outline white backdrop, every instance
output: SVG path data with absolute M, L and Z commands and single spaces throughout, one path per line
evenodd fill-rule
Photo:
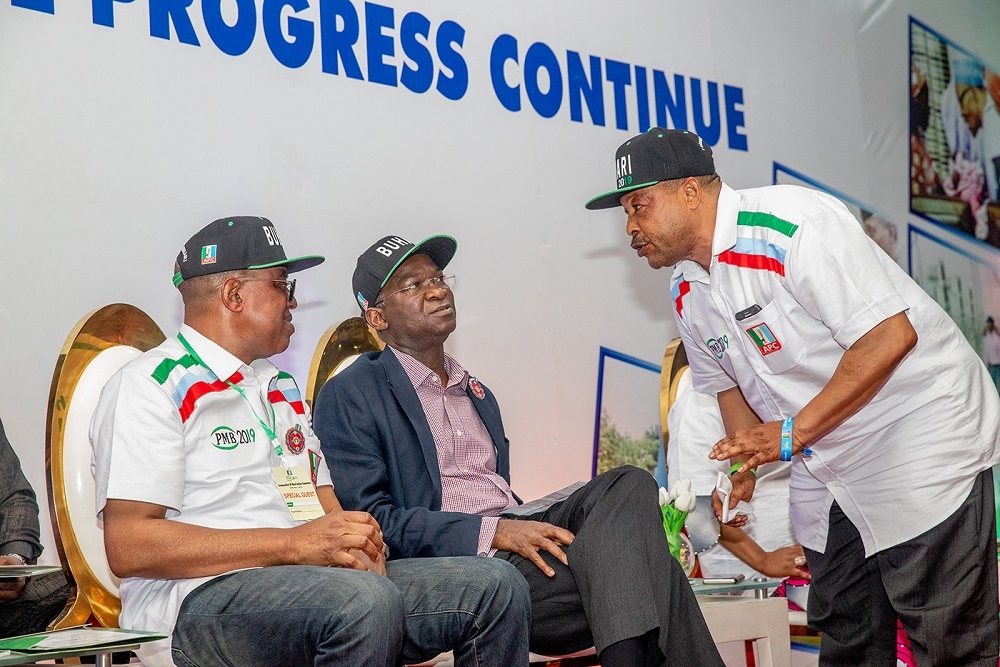
M 621 211 L 586 212 L 584 201 L 613 187 L 615 147 L 641 129 L 635 66 L 645 68 L 649 109 L 654 101 L 654 69 L 686 82 L 688 128 L 693 129 L 691 80 L 700 80 L 704 97 L 714 81 L 719 93 L 721 137 L 715 147 L 718 170 L 733 187 L 766 185 L 777 161 L 870 205 L 902 226 L 919 223 L 908 209 L 908 22 L 911 15 L 1000 67 L 1000 3 L 969 0 L 744 2 L 683 3 L 671 0 L 525 2 L 383 1 L 367 10 L 361 0 L 313 0 L 294 16 L 310 23 L 315 40 L 303 67 L 286 68 L 270 50 L 260 14 L 273 13 L 277 0 L 257 0 L 255 31 L 245 54 L 224 54 L 205 27 L 213 0 L 194 0 L 187 9 L 198 47 L 177 38 L 184 0 L 84 1 L 2 0 L 0 6 L 0 323 L 4 380 L 0 386 L 0 415 L 42 504 L 47 562 L 55 560 L 44 497 L 44 427 L 47 394 L 56 357 L 67 332 L 83 314 L 110 302 L 128 302 L 146 311 L 169 336 L 180 323 L 180 300 L 169 279 L 182 241 L 207 222 L 224 215 L 251 214 L 271 217 L 289 254 L 325 253 L 328 262 L 300 275 L 293 345 L 278 361 L 304 385 L 313 348 L 327 325 L 358 312 L 349 288 L 355 259 L 372 241 L 392 232 L 414 240 L 439 231 L 456 235 L 459 325 L 448 350 L 498 395 L 512 447 L 512 483 L 522 497 L 534 497 L 590 474 L 598 351 L 601 345 L 659 364 L 666 341 L 677 335 L 669 308 L 668 271 L 653 272 L 629 250 Z M 447 78 L 467 69 L 467 87 L 451 82 L 460 99 L 370 82 L 330 72 L 338 35 L 351 27 L 333 14 L 358 14 L 361 34 L 353 48 L 363 74 L 369 70 L 366 26 L 382 16 L 384 61 L 397 73 L 405 66 Z M 590 55 L 600 58 L 605 118 L 602 127 L 583 104 L 582 123 L 571 119 L 567 52 L 579 53 L 589 77 Z M 534 109 L 522 81 L 527 61 L 542 61 L 549 50 L 559 63 L 562 90 L 557 113 L 548 119 Z M 494 41 L 506 33 L 517 40 L 518 61 L 503 65 L 507 86 L 520 86 L 520 112 L 505 109 L 494 90 L 490 62 Z M 249 25 L 253 0 L 223 0 L 221 16 L 240 30 Z M 615 82 L 625 67 L 633 83 L 622 87 L 628 129 L 618 129 Z M 412 46 L 412 11 L 429 20 L 427 51 Z M 167 8 L 174 18 L 168 40 L 150 35 L 163 30 Z M 435 42 L 439 30 L 463 38 L 443 47 Z M 743 98 L 725 109 L 725 86 Z

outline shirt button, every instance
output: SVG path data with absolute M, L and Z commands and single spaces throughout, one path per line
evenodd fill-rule
M 444 402 L 448 402 L 448 398 L 446 395 L 443 400 Z
M 457 430 L 456 433 L 457 436 L 462 436 L 462 432 L 461 430 Z

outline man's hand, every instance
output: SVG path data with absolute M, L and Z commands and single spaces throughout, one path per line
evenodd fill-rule
M 367 554 L 360 550 L 352 549 L 350 553 L 363 563 L 367 570 L 383 576 L 387 576 L 386 568 L 385 564 L 386 564 L 384 553 L 380 556 L 378 560 L 374 561 L 368 558 Z
M 729 509 L 733 510 L 741 499 L 748 502 L 752 499 L 755 490 L 756 476 L 747 469 L 743 472 L 734 472 L 730 477 L 733 489 L 729 497 Z M 722 520 L 722 503 L 717 491 L 713 488 L 712 499 L 712 506 L 717 519 Z M 744 514 L 737 514 L 727 524 L 734 527 L 741 527 L 746 524 L 748 517 Z
M 26 584 L 26 579 L 22 577 L 15 579 L 8 579 L 0 580 L 0 604 L 11 602 L 19 598 Z M 0 556 L 0 565 L 22 565 L 20 561 L 14 558 L 5 556 Z
M 292 546 L 296 554 L 295 562 L 299 564 L 344 567 L 356 569 L 371 569 L 351 551 L 356 550 L 364 554 L 370 563 L 377 564 L 381 561 L 384 575 L 384 559 L 382 535 L 379 525 L 369 513 L 357 511 L 335 511 L 290 529 Z
M 723 438 L 714 445 L 709 455 L 711 459 L 723 461 L 739 456 L 749 456 L 741 469 L 745 472 L 752 468 L 756 468 L 765 463 L 776 461 L 780 460 L 781 432 L 781 422 L 775 421 L 736 430 L 732 435 Z
M 735 472 L 730 476 L 730 480 L 733 486 L 733 490 L 730 496 L 730 509 L 734 509 L 740 498 L 748 502 L 752 499 L 755 489 L 756 477 L 747 467 L 743 473 Z
M 499 519 L 492 544 L 495 549 L 516 553 L 530 560 L 549 577 L 553 577 L 555 572 L 541 557 L 537 551 L 544 549 L 568 566 L 568 558 L 559 545 L 569 545 L 574 539 L 573 533 L 548 523 L 522 520 Z
M 798 454 L 809 443 L 817 442 L 865 405 L 879 392 L 902 360 L 917 343 L 917 335 L 905 312 L 900 312 L 884 320 L 856 341 L 845 351 L 833 375 L 820 392 L 796 413 L 792 437 L 792 454 Z M 749 406 L 738 386 L 718 393 L 718 401 L 728 436 L 715 444 L 709 457 L 716 461 L 748 456 L 744 470 L 780 459 L 781 422 L 757 423 L 760 419 Z
M 336 503 L 327 502 L 332 511 L 311 521 L 289 528 L 216 529 L 164 519 L 167 507 L 138 501 L 109 499 L 104 508 L 104 536 L 109 565 L 117 576 L 172 579 L 211 576 L 245 568 L 299 564 L 367 569 L 363 563 L 349 551 L 353 549 L 363 551 L 370 560 L 377 563 L 383 550 L 382 532 L 375 519 L 366 512 L 343 512 Z
M 717 489 L 713 489 L 711 500 L 713 510 L 717 519 L 722 523 L 722 502 Z M 748 519 L 747 515 L 739 512 L 724 524 L 736 528 L 741 528 L 747 523 Z M 734 508 L 736 503 L 731 503 L 730 510 Z
M 727 460 L 732 458 L 749 456 L 738 472 L 732 475 L 734 490 L 730 497 L 730 508 L 734 507 L 739 500 L 750 501 L 755 487 L 749 469 L 755 469 L 764 464 L 780 460 L 782 422 L 774 421 L 736 430 L 732 435 L 724 437 L 713 446 L 708 458 L 716 460 Z M 799 454 L 805 447 L 805 443 L 798 442 L 793 431 L 792 454 Z
M 801 545 L 794 545 L 777 549 L 777 550 L 765 553 L 762 565 L 758 568 L 761 573 L 769 577 L 781 578 L 790 577 L 798 577 L 804 579 L 811 579 L 811 574 L 795 563 L 797 559 L 799 563 L 804 563 L 805 555 Z

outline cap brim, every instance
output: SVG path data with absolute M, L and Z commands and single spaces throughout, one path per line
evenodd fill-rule
M 303 256 L 284 260 L 277 262 L 251 266 L 247 269 L 254 270 L 284 266 L 289 274 L 311 268 L 320 264 L 325 261 L 325 257 L 314 255 L 312 256 Z
M 457 240 L 449 235 L 434 235 L 415 244 L 411 249 L 404 253 L 387 274 L 379 288 L 383 288 L 401 264 L 414 254 L 427 254 L 440 269 L 444 269 L 453 257 L 457 250 Z
M 653 181 L 645 183 L 632 185 L 614 190 L 610 192 L 600 195 L 588 201 L 584 206 L 589 210 L 596 210 L 612 208 L 620 206 L 620 200 L 622 195 L 629 192 L 654 185 L 660 181 Z

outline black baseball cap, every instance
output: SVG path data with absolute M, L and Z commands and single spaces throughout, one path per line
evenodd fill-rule
M 668 129 L 653 127 L 646 132 L 630 139 L 618 148 L 615 159 L 616 189 L 591 199 L 585 205 L 588 210 L 606 209 L 619 206 L 622 194 L 668 180 L 714 174 L 715 168 L 711 147 L 695 134 L 684 130 Z
M 374 244 L 359 256 L 352 280 L 352 286 L 355 298 L 362 310 L 366 310 L 375 303 L 378 293 L 405 260 L 415 254 L 427 254 L 440 269 L 444 269 L 453 257 L 457 249 L 457 242 L 453 237 L 446 235 L 434 235 L 414 244 L 395 234 L 383 238 Z
M 323 262 L 325 258 L 316 254 L 288 259 L 273 225 L 267 218 L 256 216 L 235 216 L 218 219 L 208 224 L 188 240 L 177 257 L 173 282 L 178 287 L 183 281 L 194 277 L 239 270 L 252 270 L 283 266 L 291 273 L 313 267 Z

